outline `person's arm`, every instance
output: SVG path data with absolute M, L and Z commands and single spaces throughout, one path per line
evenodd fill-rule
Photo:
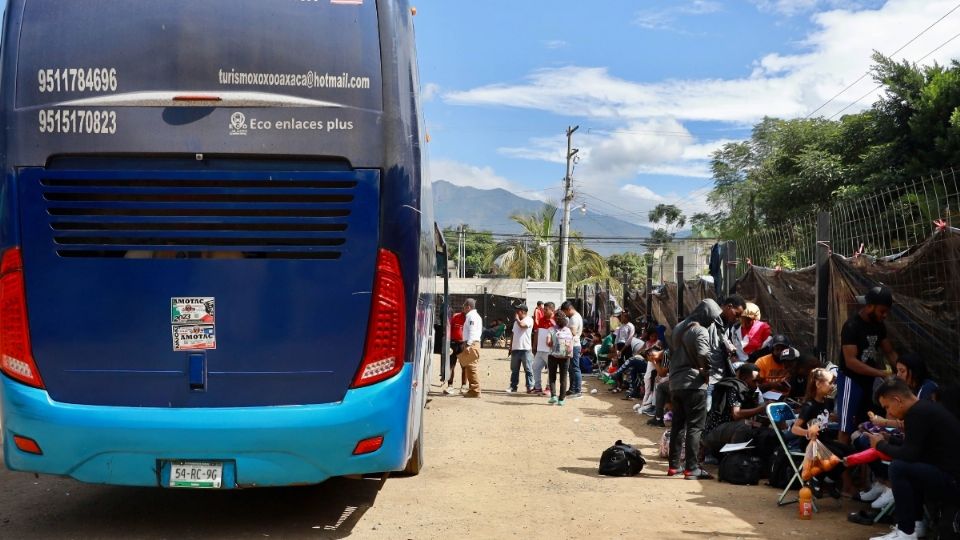
M 794 423 L 791 429 L 792 433 L 800 437 L 804 437 L 810 440 L 816 439 L 818 435 L 820 426 L 817 424 L 810 426 L 809 429 L 805 428 L 806 421 L 799 417 Z
M 891 340 L 885 337 L 880 343 L 881 348 L 884 352 L 885 358 L 888 364 L 895 373 L 897 364 L 898 354 L 894 348 Z
M 842 351 L 845 362 L 844 369 L 860 375 L 875 377 L 885 377 L 886 373 L 878 369 L 871 367 L 857 358 L 857 345 L 842 345 Z
M 732 408 L 732 417 L 734 421 L 745 420 L 751 418 L 764 411 L 764 407 L 763 405 L 753 408 L 747 409 L 743 409 L 738 405 Z

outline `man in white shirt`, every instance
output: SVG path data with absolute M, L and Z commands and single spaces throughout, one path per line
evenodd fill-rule
M 616 347 L 620 358 L 624 361 L 629 358 L 632 352 L 631 344 L 636 333 L 634 324 L 629 321 L 629 314 L 624 310 L 617 308 L 614 313 L 618 318 L 621 325 L 617 330 L 616 337 Z
M 511 372 L 510 385 L 507 392 L 514 393 L 518 391 L 520 365 L 523 366 L 527 393 L 533 393 L 534 389 L 532 369 L 531 367 L 533 359 L 532 350 L 532 331 L 534 324 L 533 318 L 528 315 L 528 308 L 524 303 L 516 307 L 512 333 L 511 358 Z
M 479 366 L 480 352 L 483 326 L 482 319 L 475 308 L 476 301 L 472 298 L 467 298 L 464 304 L 464 309 L 467 313 L 463 331 L 464 335 L 464 347 L 458 358 L 462 368 L 466 373 L 469 390 L 462 396 L 470 398 L 480 398 Z
M 567 326 L 571 331 L 573 335 L 574 343 L 573 355 L 569 366 L 570 384 L 570 389 L 567 395 L 567 399 L 577 399 L 582 397 L 582 375 L 580 365 L 580 359 L 582 350 L 581 341 L 581 337 L 583 330 L 583 321 L 582 317 L 575 309 L 571 302 L 565 301 L 561 306 L 561 311 L 567 316 L 568 320 Z

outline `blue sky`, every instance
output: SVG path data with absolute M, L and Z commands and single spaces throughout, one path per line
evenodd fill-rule
M 688 214 L 708 209 L 705 196 L 710 187 L 709 154 L 725 142 L 749 137 L 750 127 L 765 116 L 792 118 L 806 116 L 868 70 L 873 49 L 889 54 L 959 5 L 955 0 L 594 0 L 588 3 L 569 0 L 418 0 L 416 26 L 424 109 L 430 136 L 432 178 L 485 188 L 504 187 L 524 197 L 559 200 L 564 172 L 565 127 L 581 125 L 573 140 L 583 156 L 575 171 L 576 201 L 591 210 L 643 224 L 647 210 L 661 202 L 679 204 Z M 960 58 L 960 39 L 953 39 L 960 28 L 960 8 L 920 36 L 894 57 L 916 61 L 940 45 L 944 45 L 921 63 Z M 873 102 L 875 84 L 868 76 L 817 113 L 826 116 L 859 110 Z

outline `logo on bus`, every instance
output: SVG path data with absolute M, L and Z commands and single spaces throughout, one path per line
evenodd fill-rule
M 238 111 L 233 113 L 230 118 L 229 129 L 231 135 L 247 135 L 247 123 L 245 115 L 241 112 Z

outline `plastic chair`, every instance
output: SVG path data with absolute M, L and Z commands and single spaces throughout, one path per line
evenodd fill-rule
M 798 498 L 787 501 L 784 500 L 791 487 L 795 481 L 802 485 L 804 484 L 801 475 L 800 469 L 797 465 L 797 458 L 801 463 L 805 456 L 805 452 L 794 451 L 790 450 L 778 426 L 780 423 L 795 419 L 796 417 L 789 405 L 785 403 L 772 403 L 767 405 L 766 410 L 767 415 L 770 420 L 772 428 L 785 454 L 790 457 L 789 461 L 795 473 L 779 497 L 777 506 L 781 506 L 798 502 Z M 817 511 L 816 504 L 814 502 L 814 510 Z

